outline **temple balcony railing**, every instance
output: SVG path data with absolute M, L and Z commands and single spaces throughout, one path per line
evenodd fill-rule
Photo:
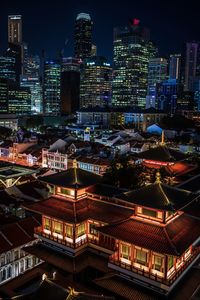
M 171 286 L 188 267 L 198 256 L 200 253 L 200 247 L 195 247 L 192 252 L 190 256 L 184 262 L 181 266 L 172 273 L 170 277 L 166 279 L 167 278 L 162 277 L 157 274 L 152 274 L 151 269 L 147 272 L 143 266 L 140 268 L 135 267 L 133 262 L 129 264 L 126 263 L 120 260 L 118 260 L 114 259 L 111 255 L 109 258 L 109 264 L 114 265 L 115 265 L 120 268 L 134 273 L 135 274 L 140 275 L 146 278 L 148 278 L 155 281 L 168 286 Z
M 66 238 L 68 237 L 61 238 L 57 235 L 56 237 L 52 232 L 48 233 L 44 232 L 42 226 L 34 228 L 34 232 L 36 237 L 42 237 L 50 241 L 52 241 L 59 244 L 72 249 L 75 250 L 83 246 L 88 246 L 92 247 L 92 246 L 100 248 L 106 252 L 110 254 L 114 252 L 116 250 L 115 245 L 112 241 L 112 243 L 102 241 L 99 237 L 100 236 L 95 236 L 91 234 L 85 234 L 82 236 L 76 237 L 76 241 L 74 241 L 74 238 Z

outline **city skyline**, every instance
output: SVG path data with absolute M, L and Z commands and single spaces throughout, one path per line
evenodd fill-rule
M 23 40 L 29 44 L 30 50 L 33 54 L 40 53 L 41 49 L 45 49 L 48 57 L 55 58 L 60 50 L 64 48 L 66 39 L 68 41 L 64 51 L 65 56 L 73 56 L 73 37 L 76 15 L 81 12 L 89 13 L 94 23 L 93 41 L 97 46 L 98 55 L 103 55 L 112 61 L 113 53 L 113 28 L 117 26 L 125 26 L 130 18 L 137 18 L 141 20 L 141 24 L 150 28 L 152 39 L 156 44 L 162 56 L 166 56 L 172 53 L 181 52 L 184 43 L 188 41 L 199 40 L 198 28 L 200 24 L 198 17 L 198 10 L 200 5 L 193 1 L 183 6 L 180 0 L 173 1 L 173 5 L 168 3 L 157 3 L 154 1 L 150 3 L 147 1 L 134 2 L 129 0 L 116 2 L 112 0 L 108 2 L 104 1 L 88 1 L 76 1 L 74 4 L 71 0 L 66 3 L 62 0 L 58 0 L 55 14 L 55 7 L 51 3 L 42 2 L 39 6 L 34 2 L 26 3 L 24 0 L 17 4 L 12 1 L 5 3 L 0 13 L 1 22 L 0 37 L 0 48 L 1 52 L 5 50 L 7 45 L 7 19 L 8 15 L 17 14 L 21 14 L 23 21 Z

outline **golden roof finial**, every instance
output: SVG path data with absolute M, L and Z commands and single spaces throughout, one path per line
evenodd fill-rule
M 80 294 L 79 292 L 76 292 L 74 288 L 69 286 L 68 288 L 69 294 L 69 296 L 76 296 Z M 68 298 L 67 297 L 67 299 L 68 299 Z
M 155 183 L 161 183 L 161 176 L 159 171 L 157 171 L 156 174 L 156 178 Z
M 77 166 L 77 161 L 75 158 L 73 161 L 73 165 L 75 177 L 75 182 L 76 184 L 78 180 L 77 179 L 77 170 L 78 164 Z
M 165 143 L 165 137 L 164 130 L 162 130 L 161 144 L 162 145 L 166 144 Z

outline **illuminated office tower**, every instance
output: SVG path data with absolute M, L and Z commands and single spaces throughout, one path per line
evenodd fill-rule
M 31 113 L 31 94 L 30 89 L 23 87 L 19 87 L 18 84 L 11 83 L 13 84 L 10 85 L 9 83 L 8 94 L 8 109 L 9 113 L 13 113 L 19 115 L 30 115 Z
M 8 18 L 8 43 L 10 43 L 20 45 L 22 44 L 22 16 L 20 15 L 9 15 Z
M 16 81 L 15 63 L 15 58 L 13 57 L 0 56 L 0 78 L 5 78 L 11 80 Z
M 90 15 L 85 13 L 79 13 L 77 17 L 75 23 L 75 57 L 79 58 L 84 59 L 91 56 L 92 44 L 92 23 Z
M 150 59 L 148 67 L 148 85 L 146 101 L 146 108 L 148 108 L 152 107 L 156 108 L 157 104 L 157 93 L 156 95 L 157 88 L 157 84 L 162 82 L 166 80 L 167 78 L 167 69 L 168 63 L 166 59 L 164 58 L 153 58 L 151 59 Z
M 60 90 L 61 70 L 61 66 L 59 61 L 57 60 L 46 60 L 44 64 L 44 79 L 43 90 L 44 88 L 43 94 L 44 100 L 44 104 L 43 110 L 45 114 L 50 115 L 59 115 L 60 113 L 61 108 L 60 95 Z
M 181 54 L 172 54 L 170 55 L 169 64 L 169 79 L 174 79 L 179 80 L 181 79 L 180 75 L 181 77 Z
M 98 106 L 103 107 L 111 104 L 112 88 L 112 67 L 108 62 L 106 58 L 99 56 L 95 57 L 85 59 L 81 72 L 80 93 L 80 105 L 83 109 L 83 107 L 93 107 Z
M 16 80 L 19 84 L 20 80 L 20 76 L 22 73 L 22 45 L 15 44 L 9 43 L 8 48 L 5 54 L 6 57 L 14 60 L 15 62 L 15 66 L 14 66 L 16 78 Z
M 145 108 L 146 104 L 146 100 L 148 79 L 148 67 L 149 59 L 154 56 L 154 47 L 150 41 L 150 37 L 149 30 L 145 28 L 140 26 L 140 20 L 135 19 L 128 24 L 130 25 L 123 27 L 119 27 L 114 29 L 114 54 L 113 77 L 113 93 L 112 102 L 114 106 L 126 107 L 129 106 L 136 107 Z
M 24 45 L 25 45 L 22 41 L 22 16 L 20 15 L 9 15 L 8 18 L 8 48 L 6 54 L 6 56 L 15 58 L 15 64 L 16 80 L 19 84 L 20 80 L 20 76 L 23 72 L 23 68 L 24 52 L 25 50 Z
M 42 90 L 40 80 L 37 76 L 26 75 L 22 75 L 20 79 L 20 86 L 23 87 L 28 88 L 30 89 L 31 97 L 31 112 L 35 114 L 41 113 L 42 111 Z
M 40 60 L 39 56 L 35 55 L 35 56 L 32 55 L 27 57 L 26 62 L 25 75 L 20 76 L 20 86 L 29 88 L 31 92 L 31 109 L 32 113 L 37 114 L 42 112 L 42 89 L 40 77 Z
M 62 58 L 61 76 L 61 113 L 64 114 L 69 114 L 74 113 L 79 109 L 80 91 L 80 60 L 76 58 L 70 57 L 66 58 Z
M 8 113 L 8 80 L 4 78 L 0 78 L 0 113 Z

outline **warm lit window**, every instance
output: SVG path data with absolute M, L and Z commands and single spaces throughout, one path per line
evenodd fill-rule
M 72 238 L 73 234 L 73 230 L 72 226 L 66 225 L 65 226 L 65 232 L 67 237 Z
M 63 224 L 59 222 L 55 221 L 54 222 L 54 232 L 58 234 L 62 234 L 63 232 Z
M 163 262 L 163 258 L 161 256 L 155 255 L 154 256 L 154 269 L 158 271 L 162 271 Z
M 130 246 L 123 244 L 121 246 L 121 254 L 122 258 L 129 259 L 130 255 Z
M 84 224 L 80 224 L 77 228 L 77 237 L 79 237 L 85 234 L 85 224 L 83 223 Z
M 169 256 L 168 259 L 168 270 L 170 270 L 174 265 L 174 260 L 173 256 Z
M 51 224 L 51 220 L 47 218 L 45 218 L 44 221 L 44 229 L 49 230 L 50 230 Z
M 136 259 L 137 263 L 144 265 L 146 265 L 147 261 L 147 252 L 146 252 L 142 250 L 136 249 Z
M 145 215 L 153 218 L 157 218 L 157 211 L 152 210 L 144 208 L 142 210 L 143 215 Z

